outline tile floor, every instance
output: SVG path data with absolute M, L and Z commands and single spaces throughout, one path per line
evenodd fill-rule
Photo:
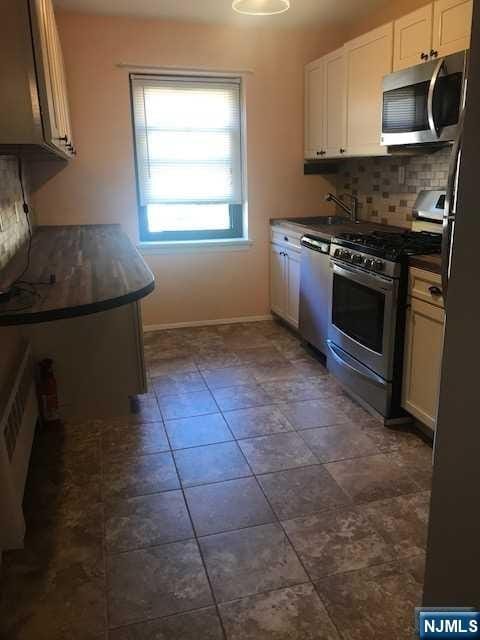
M 412 638 L 413 606 L 420 604 L 430 482 L 431 450 L 416 434 L 385 429 L 351 400 L 291 332 L 273 321 L 151 333 L 145 337 L 150 383 L 149 394 L 135 399 L 133 414 L 114 419 L 67 425 L 61 433 L 37 433 L 25 502 L 28 526 L 25 549 L 4 554 L 0 616 L 0 637 L 5 640 L 372 640 Z

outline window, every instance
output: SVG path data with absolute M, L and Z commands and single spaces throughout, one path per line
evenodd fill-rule
M 145 241 L 166 241 L 243 238 L 243 208 L 242 204 L 243 182 L 242 169 L 241 84 L 239 78 L 131 75 L 139 208 L 140 240 Z

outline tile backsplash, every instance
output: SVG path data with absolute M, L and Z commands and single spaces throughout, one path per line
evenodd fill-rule
M 12 157 L 0 157 L 0 265 L 0 269 L 6 265 L 20 247 L 27 237 L 28 229 L 24 213 L 22 207 L 22 199 L 18 173 L 18 162 L 16 158 Z
M 412 211 L 418 192 L 423 189 L 441 189 L 446 187 L 451 149 L 447 147 L 433 153 L 410 157 L 398 156 L 390 157 L 349 159 L 342 162 L 337 177 L 337 194 L 352 193 L 359 199 L 359 216 L 362 220 L 410 228 L 412 220 Z

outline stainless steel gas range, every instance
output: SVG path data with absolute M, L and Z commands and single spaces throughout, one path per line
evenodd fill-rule
M 329 370 L 360 400 L 390 422 L 404 419 L 405 413 L 400 407 L 405 317 L 408 279 L 408 255 L 441 253 L 441 237 L 433 233 L 405 231 L 399 232 L 343 233 L 332 240 L 330 251 L 331 268 L 333 273 L 332 308 L 327 357 Z

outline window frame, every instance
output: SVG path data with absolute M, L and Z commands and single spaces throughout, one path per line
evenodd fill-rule
M 245 115 L 244 78 L 238 74 L 225 74 L 185 72 L 164 72 L 160 71 L 156 73 L 142 73 L 141 75 L 149 76 L 156 78 L 168 76 L 189 78 L 194 76 L 196 80 L 203 78 L 207 81 L 217 81 L 222 78 L 239 80 L 239 91 L 240 129 L 239 133 L 240 143 L 240 175 L 242 203 L 228 205 L 229 209 L 230 227 L 226 229 L 184 230 L 173 231 L 151 232 L 148 227 L 148 217 L 147 206 L 141 205 L 137 145 L 135 121 L 133 79 L 139 72 L 129 73 L 129 83 L 133 139 L 136 191 L 139 232 L 140 243 L 152 243 L 197 242 L 217 240 L 246 240 L 246 232 L 247 226 L 245 218 L 246 206 L 246 172 L 245 149 Z

